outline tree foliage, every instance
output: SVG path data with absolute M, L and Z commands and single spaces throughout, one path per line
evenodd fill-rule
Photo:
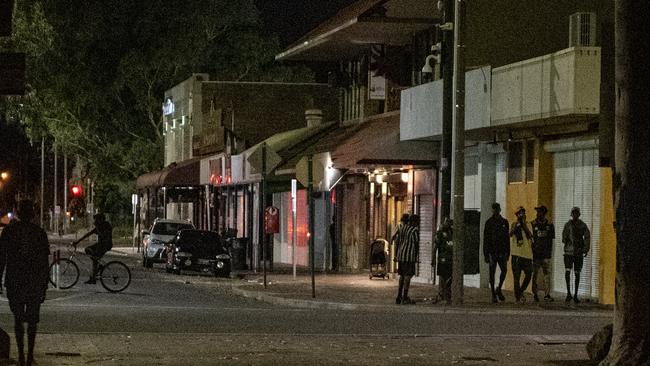
M 209 73 L 212 79 L 250 81 L 263 80 L 310 81 L 310 73 L 303 70 L 290 70 L 273 64 L 273 57 L 279 49 L 277 41 L 264 33 L 254 1 L 248 0 L 191 0 L 181 1 L 159 0 L 17 0 L 13 38 L 0 44 L 1 49 L 28 53 L 28 72 L 27 94 L 22 98 L 5 99 L 7 113 L 19 113 L 29 135 L 35 140 L 44 135 L 53 137 L 57 145 L 69 153 L 79 155 L 88 167 L 87 174 L 94 178 L 98 186 L 122 186 L 128 191 L 136 177 L 145 172 L 162 168 L 163 148 L 161 106 L 164 92 L 195 72 Z

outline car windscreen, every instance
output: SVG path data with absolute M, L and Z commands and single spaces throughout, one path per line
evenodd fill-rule
M 197 250 L 204 250 L 220 252 L 226 252 L 222 245 L 219 235 L 215 232 L 201 231 L 191 230 L 187 230 L 180 233 L 177 244 L 183 246 L 190 246 Z
M 177 223 L 163 223 L 159 222 L 154 225 L 152 232 L 153 234 L 162 235 L 175 235 L 179 230 L 194 229 L 194 228 L 191 224 Z

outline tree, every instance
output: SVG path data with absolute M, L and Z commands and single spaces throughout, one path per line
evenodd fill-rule
M 615 6 L 616 28 L 615 32 L 616 114 L 616 152 L 614 181 L 616 214 L 617 260 L 616 301 L 612 345 L 608 356 L 602 365 L 650 365 L 650 256 L 649 251 L 650 225 L 646 222 L 650 216 L 650 162 L 647 144 L 650 139 L 650 125 L 647 120 L 650 103 L 646 90 L 650 82 L 646 55 L 650 53 L 650 29 L 645 16 L 650 13 L 650 5 L 647 1 L 617 0 Z
M 274 56 L 279 50 L 277 41 L 264 33 L 257 10 L 252 0 L 192 0 L 182 1 L 152 0 L 144 2 L 140 0 L 17 0 L 15 35 L 11 43 L 0 44 L 0 48 L 26 52 L 28 56 L 28 94 L 22 98 L 15 98 L 13 105 L 22 105 L 25 127 L 34 140 L 43 135 L 52 136 L 61 149 L 81 157 L 98 189 L 117 186 L 124 195 L 133 190 L 133 182 L 140 174 L 162 168 L 163 144 L 161 106 L 164 92 L 196 72 L 208 72 L 213 79 L 251 81 L 266 80 L 311 81 L 311 75 L 302 69 L 296 71 L 274 65 Z

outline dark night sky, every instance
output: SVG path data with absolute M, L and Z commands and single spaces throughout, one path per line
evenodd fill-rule
M 339 10 L 358 0 L 254 0 L 259 9 L 265 26 L 269 33 L 277 34 L 282 47 L 286 47 L 333 15 Z M 36 159 L 34 150 L 29 146 L 24 136 L 13 128 L 0 121 L 0 169 L 16 169 L 14 165 L 19 161 L 18 156 L 31 161 L 30 157 Z
M 281 42 L 282 46 L 287 46 L 333 15 L 340 9 L 355 2 L 357 0 L 255 0 L 266 26 L 269 31 L 277 34 Z

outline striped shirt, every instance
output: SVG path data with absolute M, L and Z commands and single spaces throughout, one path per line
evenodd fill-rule
M 399 244 L 397 251 L 396 258 L 398 262 L 417 262 L 419 253 L 419 228 L 408 225 L 404 225 L 404 229 L 402 239 L 398 240 Z

